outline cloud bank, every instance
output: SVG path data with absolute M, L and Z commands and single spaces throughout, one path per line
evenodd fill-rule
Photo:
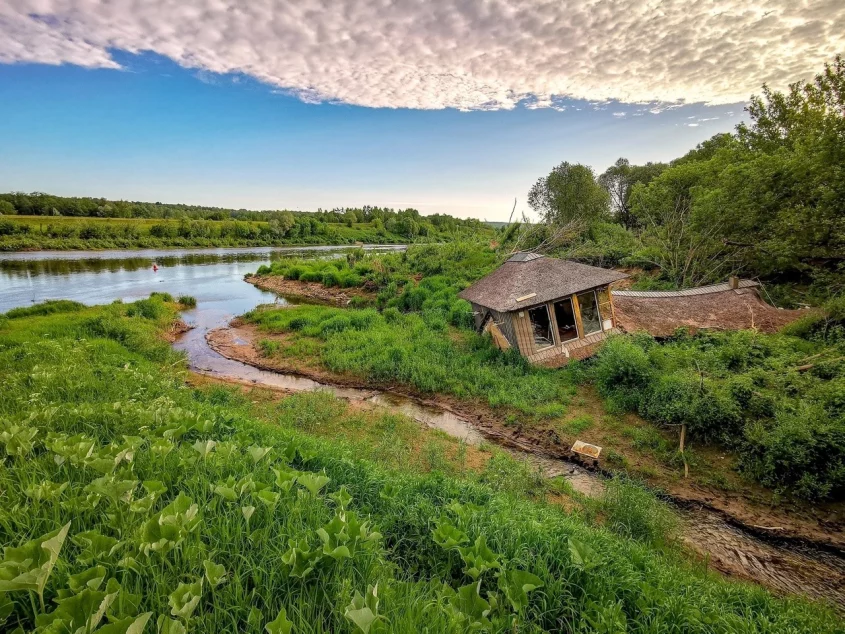
M 841 0 L 769 0 L 757 4 L 740 0 L 368 0 L 3 0 L 0 4 L 0 63 L 72 64 L 92 68 L 121 68 L 109 51 L 119 49 L 135 53 L 150 51 L 167 57 L 186 68 L 213 73 L 243 73 L 309 102 L 338 102 L 369 107 L 480 110 L 510 109 L 523 101 L 532 108 L 552 107 L 561 97 L 596 101 L 733 103 L 745 100 L 765 82 L 778 89 L 793 81 L 810 78 L 834 54 L 845 51 L 845 3 Z

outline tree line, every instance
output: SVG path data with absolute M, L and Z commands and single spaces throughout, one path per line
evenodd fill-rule
M 503 230 L 507 237 L 597 264 L 638 266 L 655 272 L 649 283 L 659 287 L 688 287 L 722 280 L 733 274 L 762 278 L 772 282 L 786 303 L 824 299 L 845 291 L 845 60 L 839 56 L 811 81 L 795 83 L 782 93 L 763 87 L 762 94 L 753 96 L 746 109 L 748 121 L 738 125 L 733 133 L 717 134 L 683 156 L 668 163 L 632 164 L 623 157 L 598 176 L 589 166 L 563 162 L 535 183 L 528 195 L 528 204 L 542 219 L 542 224 L 511 224 Z
M 409 239 L 452 233 L 458 231 L 479 231 L 483 223 L 476 219 L 460 219 L 444 214 L 424 216 L 414 208 L 400 209 L 375 206 L 340 208 L 310 212 L 283 210 L 269 210 L 259 211 L 210 207 L 196 205 L 137 202 L 88 197 L 64 197 L 38 192 L 31 193 L 12 192 L 0 194 L 0 215 L 14 215 L 93 218 L 124 218 L 180 220 L 184 226 L 180 229 L 172 229 L 169 224 L 161 224 L 159 230 L 168 238 L 173 231 L 211 233 L 211 225 L 191 221 L 260 221 L 270 223 L 267 232 L 274 236 L 294 238 L 325 234 L 328 230 L 324 225 L 341 224 L 351 227 L 356 224 L 371 223 L 377 233 L 397 235 Z M 242 224 L 229 231 L 250 231 L 248 224 Z

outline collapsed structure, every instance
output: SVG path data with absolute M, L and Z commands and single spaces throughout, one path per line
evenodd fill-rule
M 617 330 L 610 284 L 628 276 L 615 271 L 527 252 L 518 252 L 496 270 L 473 284 L 458 295 L 472 304 L 476 327 L 479 331 L 489 332 L 497 346 L 502 349 L 515 348 L 531 362 L 555 365 L 566 363 L 570 359 L 587 357 L 608 334 Z

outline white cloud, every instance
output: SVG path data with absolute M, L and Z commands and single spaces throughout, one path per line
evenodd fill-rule
M 561 97 L 597 102 L 686 102 L 733 103 L 745 100 L 765 82 L 776 88 L 813 75 L 832 55 L 845 49 L 845 3 L 840 0 L 767 0 L 759 9 L 742 0 L 712 0 L 694 3 L 682 0 L 403 0 L 94 0 L 3 0 L 0 4 L 0 62 L 68 63 L 94 68 L 119 68 L 109 51 L 119 49 L 135 53 L 149 50 L 202 73 L 243 73 L 309 102 L 330 101 L 373 107 L 479 110 L 511 109 L 523 101 L 535 107 L 554 107 Z

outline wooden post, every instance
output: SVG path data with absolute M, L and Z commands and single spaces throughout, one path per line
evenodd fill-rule
M 729 276 L 729 288 L 735 290 L 739 288 L 739 278 L 735 276 L 731 276 L 730 278 Z
M 687 462 L 684 454 L 685 442 L 686 428 L 686 424 L 682 424 L 680 432 L 680 452 L 682 455 L 684 463 L 684 477 L 688 478 L 689 471 Z

